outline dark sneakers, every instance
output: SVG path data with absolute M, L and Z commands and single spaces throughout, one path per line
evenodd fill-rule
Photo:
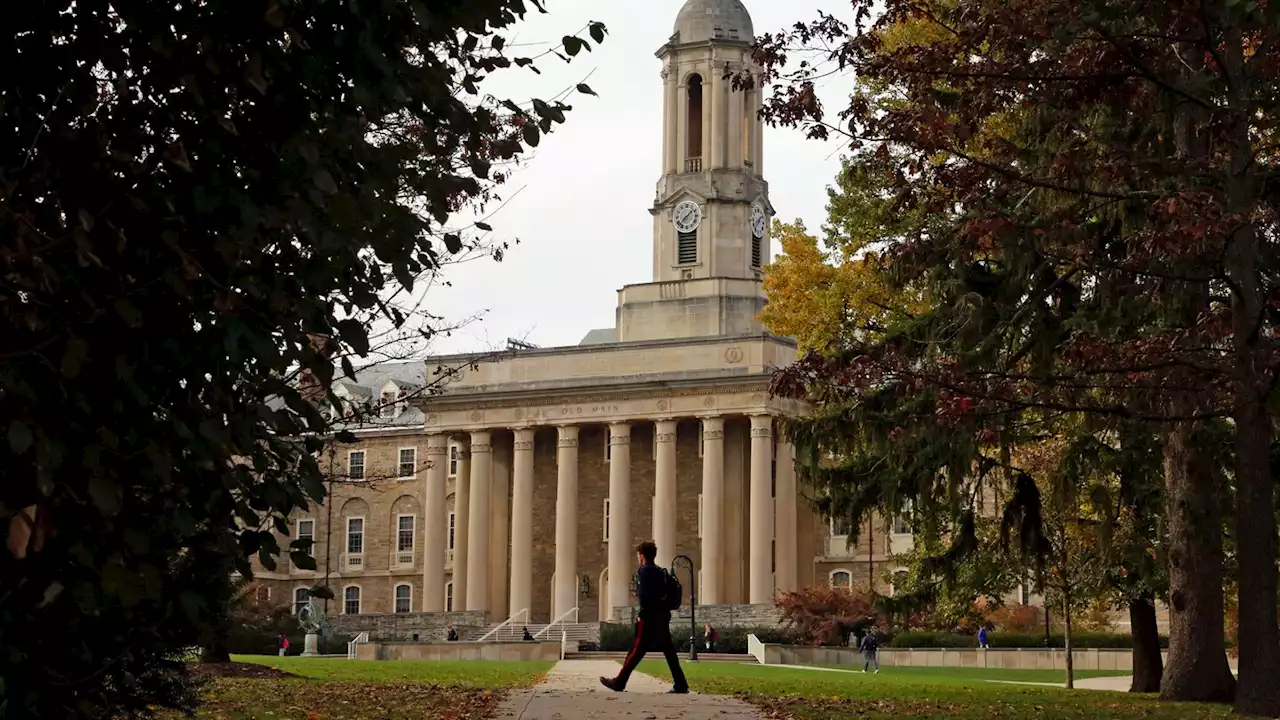
M 606 688 L 615 692 L 624 692 L 625 688 L 618 685 L 615 679 L 600 676 L 599 679 L 600 684 Z M 690 694 L 688 687 L 679 688 L 674 686 L 667 694 Z
M 617 692 L 622 692 L 626 689 L 623 687 L 619 687 L 614 679 L 601 676 L 599 679 L 601 685 L 610 690 Z

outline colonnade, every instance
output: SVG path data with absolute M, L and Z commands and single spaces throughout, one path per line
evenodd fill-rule
M 796 488 L 791 446 L 779 438 L 775 465 L 772 415 L 751 415 L 749 486 L 748 601 L 753 604 L 772 603 L 775 590 L 775 561 L 777 588 L 793 589 L 796 582 Z M 477 430 L 462 436 L 455 492 L 455 533 L 466 540 L 455 549 L 453 577 L 455 609 L 489 611 L 489 553 L 492 462 L 491 431 Z M 725 417 L 700 417 L 702 433 L 702 534 L 698 570 L 703 580 L 699 604 L 722 605 L 726 562 L 724 455 Z M 577 606 L 579 426 L 557 425 L 557 460 L 555 520 L 555 581 L 552 600 L 552 618 Z M 608 425 L 611 460 L 609 464 L 608 606 L 612 608 L 630 605 L 629 579 L 635 566 L 630 499 L 632 422 L 615 422 Z M 532 607 L 533 565 L 534 427 L 513 428 L 509 610 Z M 450 432 L 428 434 L 425 500 L 425 548 L 423 568 L 423 609 L 428 612 L 443 612 L 448 525 L 446 487 Z M 655 505 L 652 531 L 660 565 L 669 567 L 677 544 L 676 465 L 677 419 L 655 419 Z

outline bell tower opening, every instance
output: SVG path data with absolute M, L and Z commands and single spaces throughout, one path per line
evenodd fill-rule
M 685 172 L 700 172 L 702 168 L 702 137 L 703 115 L 703 84 L 702 77 L 697 73 L 690 75 L 686 83 L 687 87 L 687 116 L 686 135 L 687 139 Z

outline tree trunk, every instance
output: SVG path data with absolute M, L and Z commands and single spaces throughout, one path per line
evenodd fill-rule
M 1238 618 L 1239 684 L 1235 706 L 1237 713 L 1275 718 L 1280 716 L 1280 629 L 1277 619 L 1277 546 L 1274 489 L 1269 467 L 1270 423 L 1260 398 L 1242 389 L 1237 400 L 1235 477 L 1237 494 L 1236 523 L 1238 574 Z
M 1160 696 L 1163 700 L 1229 702 L 1234 698 L 1236 682 L 1228 666 L 1224 641 L 1223 546 L 1221 510 L 1217 487 L 1207 461 L 1192 447 L 1193 423 L 1184 421 L 1173 424 L 1164 452 L 1170 573 L 1170 636 L 1169 655 L 1162 679 Z
M 1164 669 L 1159 637 L 1156 612 L 1153 600 L 1149 598 L 1139 598 L 1129 601 L 1129 613 L 1133 643 L 1132 669 L 1133 673 L 1130 692 L 1141 693 L 1155 693 L 1160 691 L 1162 674 Z
M 1074 666 L 1072 644 L 1072 628 L 1071 595 L 1069 591 L 1064 591 L 1063 595 L 1064 605 L 1064 640 L 1066 676 L 1066 682 L 1065 687 L 1068 689 L 1074 689 Z

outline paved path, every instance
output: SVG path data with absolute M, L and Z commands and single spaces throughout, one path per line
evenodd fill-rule
M 699 694 L 668 695 L 669 685 L 637 672 L 633 674 L 625 693 L 614 693 L 599 685 L 599 676 L 614 676 L 621 665 L 613 660 L 565 660 L 556 664 L 542 683 L 529 690 L 513 692 L 500 708 L 496 717 L 500 720 L 613 720 L 762 720 L 763 715 L 752 706 L 732 698 Z

